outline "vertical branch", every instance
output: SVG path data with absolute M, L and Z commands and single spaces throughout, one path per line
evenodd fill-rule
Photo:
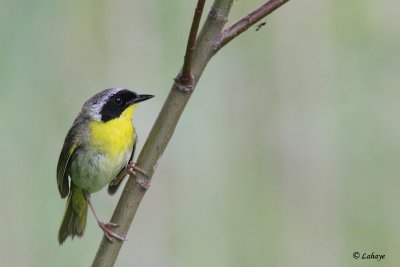
M 199 0 L 196 7 L 191 27 L 190 32 L 188 38 L 182 71 L 175 80 L 178 84 L 185 85 L 181 87 L 189 91 L 193 89 L 194 78 L 192 74 L 191 68 L 192 66 L 193 54 L 195 50 L 196 43 L 196 39 L 200 22 L 204 7 L 205 0 Z
M 201 30 L 197 39 L 198 44 L 197 48 L 194 52 L 194 63 L 192 67 L 193 72 L 201 74 L 207 64 L 214 53 L 215 46 L 219 40 L 222 31 L 224 26 L 228 20 L 228 15 L 232 6 L 233 0 L 215 0 L 209 12 L 206 20 Z M 195 82 L 199 81 L 197 80 L 198 76 L 195 76 Z

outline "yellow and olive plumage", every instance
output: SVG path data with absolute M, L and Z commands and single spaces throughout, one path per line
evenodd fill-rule
M 61 245 L 68 236 L 82 236 L 85 228 L 88 208 L 89 194 L 98 191 L 109 184 L 109 193 L 113 194 L 117 189 L 122 179 L 112 181 L 123 172 L 128 162 L 133 158 L 134 150 L 137 140 L 134 127 L 132 123 L 132 118 L 137 103 L 149 99 L 153 95 L 139 95 L 126 89 L 116 88 L 111 88 L 98 93 L 86 102 L 74 122 L 66 137 L 60 156 L 57 168 L 57 181 L 58 189 L 62 198 L 68 197 L 66 211 L 59 231 L 58 240 Z M 104 232 L 112 233 L 107 227 L 109 226 L 98 221 Z

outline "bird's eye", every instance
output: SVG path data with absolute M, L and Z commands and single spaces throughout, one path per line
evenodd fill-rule
M 114 101 L 115 104 L 120 105 L 123 103 L 122 99 L 119 97 L 117 97 Z

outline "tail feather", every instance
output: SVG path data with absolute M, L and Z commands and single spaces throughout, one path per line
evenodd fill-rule
M 85 229 L 87 216 L 88 206 L 82 190 L 78 188 L 73 184 L 71 182 L 71 189 L 70 193 L 68 197 L 67 205 L 63 220 L 59 229 L 58 238 L 59 244 L 61 244 L 66 240 L 69 235 L 72 239 L 76 236 L 81 237 L 83 234 Z

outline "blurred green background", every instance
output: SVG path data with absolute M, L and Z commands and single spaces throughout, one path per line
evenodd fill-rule
M 115 266 L 219 266 L 400 266 L 399 162 L 400 156 L 400 37 L 398 13 L 400 1 L 315 1 L 291 1 L 268 17 L 266 26 L 257 31 L 253 28 L 228 45 L 208 65 L 159 164 L 150 189 L 142 203 Z M 98 91 L 108 87 L 127 87 L 142 93 L 156 94 L 156 98 L 140 106 L 135 117 L 139 138 L 139 151 L 159 111 L 182 61 L 195 1 L 134 1 L 130 0 L 102 1 L 1 0 L 0 5 L 0 148 L 1 183 L 0 188 L 0 257 L 2 266 L 89 266 L 103 236 L 90 213 L 85 237 L 58 246 L 56 235 L 66 205 L 57 192 L 55 169 L 64 138 L 83 102 Z M 101 218 L 109 219 L 118 199 L 103 191 L 92 196 Z M 229 24 L 259 5 L 263 1 L 243 0 L 234 2 Z M 353 260 L 354 251 L 387 255 L 380 263 L 373 260 Z

